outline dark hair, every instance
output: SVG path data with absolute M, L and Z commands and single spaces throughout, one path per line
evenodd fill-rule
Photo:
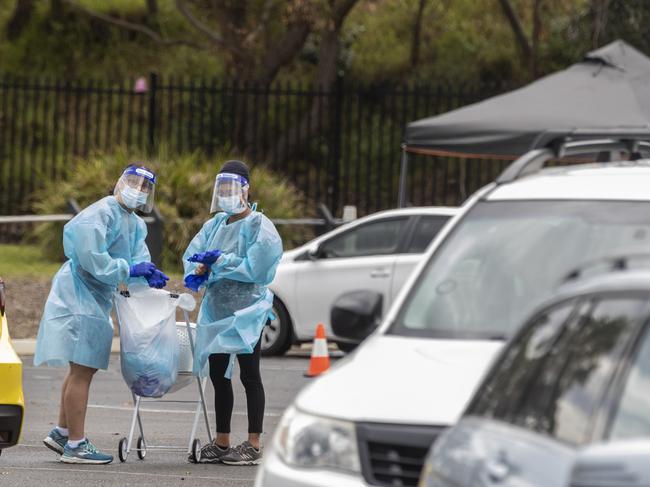
M 229 173 L 238 175 L 246 179 L 250 184 L 250 175 L 248 166 L 242 161 L 238 160 L 230 160 L 225 162 L 219 171 L 219 173 Z

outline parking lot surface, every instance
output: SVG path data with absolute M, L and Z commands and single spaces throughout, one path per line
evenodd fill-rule
M 32 366 L 32 357 L 24 357 L 24 390 L 26 402 L 26 413 L 20 445 L 4 450 L 0 458 L 0 486 L 85 485 L 107 485 L 169 486 L 173 485 L 252 486 L 257 467 L 240 467 L 205 464 L 196 465 L 187 462 L 187 453 L 149 450 L 144 461 L 139 460 L 133 451 L 124 464 L 117 459 L 117 448 L 120 437 L 128 436 L 132 411 L 131 393 L 124 383 L 120 372 L 119 355 L 113 353 L 108 371 L 98 372 L 92 385 L 86 427 L 88 437 L 102 450 L 115 455 L 115 462 L 106 466 L 65 465 L 58 462 L 58 456 L 44 447 L 41 441 L 56 423 L 61 383 L 65 374 L 65 369 Z M 263 442 L 268 444 L 284 410 L 291 402 L 297 393 L 310 379 L 302 377 L 310 362 L 305 352 L 279 358 L 263 358 L 262 372 L 266 394 L 266 407 Z M 141 415 L 148 445 L 163 445 L 187 447 L 193 416 L 192 405 L 167 404 L 152 402 L 141 405 Z M 246 438 L 247 425 L 245 396 L 236 369 L 234 377 L 235 405 L 232 427 L 233 442 L 237 444 Z M 193 383 L 176 393 L 167 395 L 162 399 L 193 400 L 198 396 L 197 386 Z M 208 380 L 206 399 L 211 420 L 214 425 L 213 390 Z M 203 443 L 208 442 L 205 428 L 201 422 L 198 435 Z

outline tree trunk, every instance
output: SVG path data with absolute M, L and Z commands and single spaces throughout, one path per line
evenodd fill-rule
M 602 36 L 606 29 L 607 23 L 607 15 L 609 8 L 610 0 L 592 0 L 591 5 L 591 12 L 593 20 L 591 38 L 592 44 L 592 48 L 597 49 L 600 45 Z
M 158 12 L 158 4 L 157 0 L 146 0 L 147 12 L 147 13 L 150 18 L 154 18 L 157 16 Z
M 278 41 L 265 53 L 257 70 L 255 70 L 255 79 L 259 80 L 261 83 L 268 84 L 272 82 L 281 68 L 293 61 L 303 47 L 311 30 L 311 26 L 306 22 L 300 22 L 291 26 L 283 37 Z
M 337 75 L 340 41 L 340 31 L 345 18 L 358 0 L 344 0 L 334 9 L 331 17 L 321 34 L 321 42 L 319 50 L 316 83 L 318 91 L 327 92 L 331 90 Z M 290 134 L 300 134 L 300 138 L 308 139 L 313 136 L 318 126 L 317 121 L 322 118 L 330 122 L 332 117 L 326 117 L 329 112 L 329 99 L 326 95 L 322 100 L 315 96 L 310 108 L 294 126 L 290 127 L 275 144 L 275 152 L 280 160 L 287 159 L 293 156 L 301 144 L 297 136 L 292 138 Z
M 525 60 L 529 60 L 531 55 L 531 47 L 524 30 L 523 26 L 512 5 L 510 0 L 499 0 L 504 14 L 506 17 L 511 27 L 522 54 Z
M 413 28 L 411 48 L 411 55 L 410 62 L 411 68 L 415 68 L 419 64 L 420 56 L 421 34 L 422 23 L 423 19 L 423 15 L 426 5 L 426 0 L 419 0 L 419 4 L 417 13 L 415 19 Z
M 537 78 L 538 74 L 539 50 L 539 41 L 541 30 L 541 14 L 542 0 L 533 0 L 533 24 L 531 48 L 530 67 L 530 75 L 531 79 Z
M 63 2 L 62 0 L 50 0 L 50 17 L 54 19 L 59 19 L 63 18 L 63 11 L 64 7 Z
M 17 0 L 16 5 L 11 17 L 6 26 L 6 38 L 11 41 L 16 40 L 21 34 L 24 28 L 26 27 L 30 20 L 34 10 L 34 0 Z

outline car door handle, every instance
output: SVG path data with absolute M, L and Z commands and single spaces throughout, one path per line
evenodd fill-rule
M 385 278 L 390 277 L 390 273 L 386 269 L 380 268 L 381 269 L 376 269 L 371 272 L 370 275 L 371 278 Z
M 485 467 L 485 471 L 488 477 L 491 481 L 495 483 L 499 483 L 503 481 L 511 474 L 512 470 L 511 466 L 503 456 L 492 459 L 486 462 Z

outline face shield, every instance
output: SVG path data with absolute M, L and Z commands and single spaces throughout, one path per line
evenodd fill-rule
M 115 197 L 126 207 L 133 210 L 138 210 L 144 213 L 150 213 L 153 208 L 156 179 L 156 174 L 145 168 L 132 165 L 126 168 L 116 185 L 114 191 Z
M 247 180 L 241 176 L 229 173 L 220 173 L 216 177 L 210 211 L 211 213 L 223 211 L 231 215 L 239 214 L 245 211 L 248 206 L 248 194 L 249 184 Z

